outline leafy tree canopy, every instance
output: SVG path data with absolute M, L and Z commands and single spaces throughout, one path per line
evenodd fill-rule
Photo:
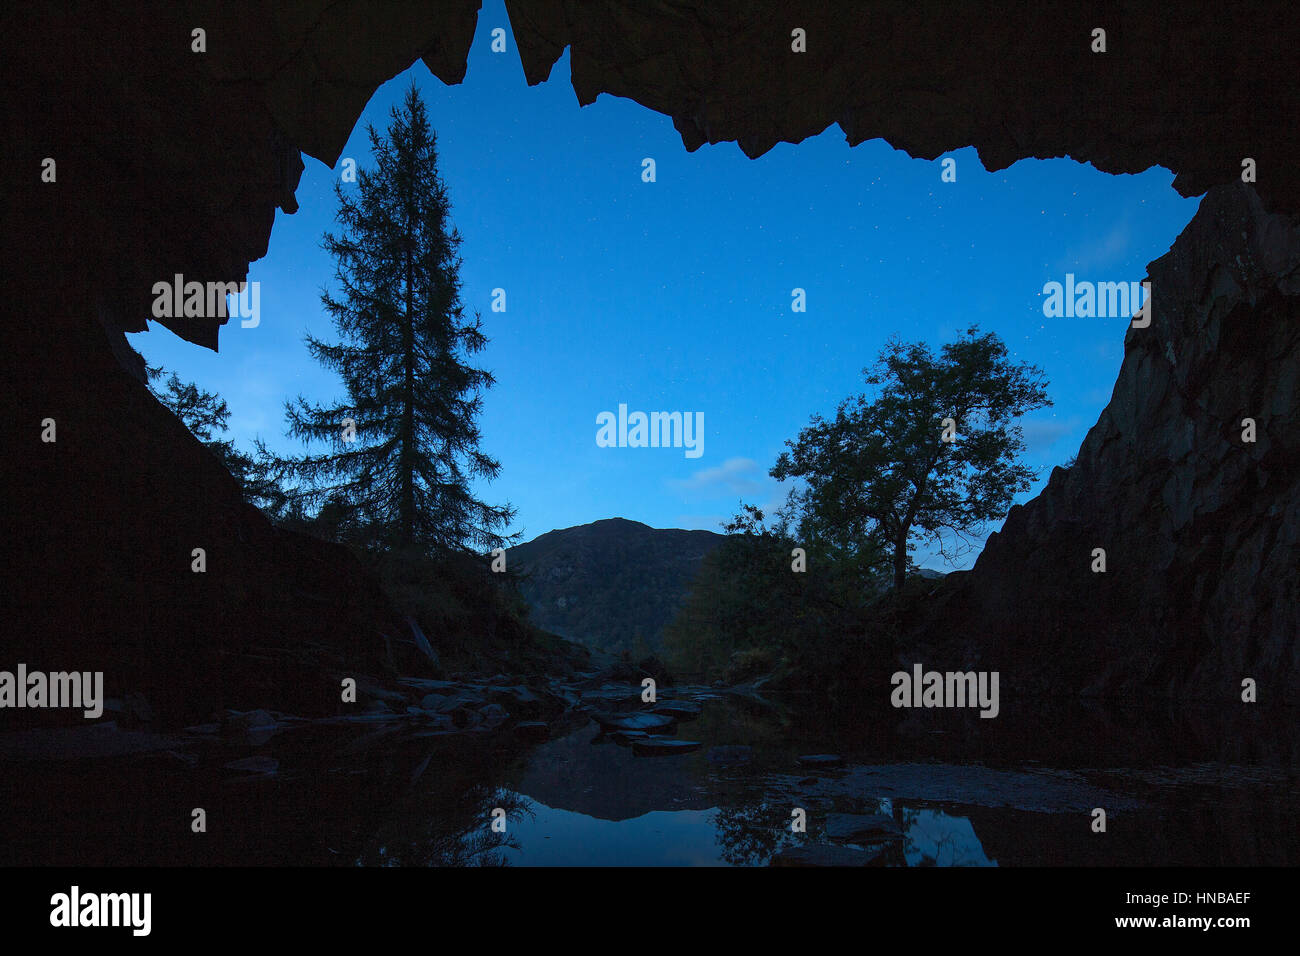
M 1050 405 L 1041 369 L 1009 361 L 1007 349 L 996 335 L 970 327 L 959 340 L 943 345 L 937 356 L 926 344 L 890 340 L 875 366 L 864 370 L 865 382 L 879 388 L 874 400 L 862 395 L 842 401 L 832 421 L 816 415 L 770 471 L 776 479 L 802 479 L 803 487 L 791 501 L 802 514 L 801 533 L 853 552 L 868 541 L 884 542 L 892 552 L 895 588 L 903 586 L 910 546 L 927 537 L 945 549 L 942 533 L 949 530 L 964 542 L 988 521 L 1005 516 L 1015 495 L 1028 490 L 1036 474 L 1017 459 L 1025 446 L 1016 419 L 1031 410 Z

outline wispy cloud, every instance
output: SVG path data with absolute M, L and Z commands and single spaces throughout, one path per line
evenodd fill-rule
M 1074 418 L 1066 420 L 1049 418 L 1047 419 L 1032 419 L 1021 421 L 1021 427 L 1027 451 L 1032 454 L 1045 452 L 1051 449 L 1061 438 L 1075 430 L 1078 420 Z
M 285 430 L 283 403 L 288 396 L 275 360 L 269 353 L 259 352 L 248 356 L 240 364 L 239 378 L 226 395 L 232 412 L 231 423 L 232 434 L 242 446 L 251 446 L 254 437 L 261 436 L 275 445 Z
M 771 482 L 765 480 L 764 470 L 755 460 L 748 458 L 730 458 L 718 466 L 701 470 L 686 479 L 669 479 L 669 485 L 678 490 L 702 497 L 724 494 L 753 496 L 763 492 Z
M 1078 273 L 1085 273 L 1094 270 L 1113 266 L 1121 262 L 1128 250 L 1132 240 L 1132 231 L 1127 216 L 1118 222 L 1104 235 L 1099 238 L 1068 249 L 1056 268 L 1058 272 L 1072 271 Z

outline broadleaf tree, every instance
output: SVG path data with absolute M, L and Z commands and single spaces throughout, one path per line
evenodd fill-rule
M 313 357 L 342 378 L 347 397 L 327 406 L 301 399 L 286 404 L 290 435 L 311 443 L 325 443 L 329 450 L 296 458 L 287 464 L 286 473 L 299 479 L 297 499 L 335 513 L 334 522 L 361 528 L 370 545 L 423 552 L 492 549 L 512 540 L 502 533 L 515 515 L 510 505 L 492 506 L 476 498 L 470 483 L 498 476 L 501 464 L 480 449 L 479 417 L 483 392 L 494 384 L 494 375 L 469 363 L 487 344 L 478 312 L 469 317 L 461 300 L 459 233 L 451 222 L 449 192 L 439 173 L 437 140 L 414 84 L 394 109 L 386 136 L 368 127 L 375 167 L 358 169 L 356 185 L 336 184 L 338 234 L 326 233 L 322 246 L 335 258 L 339 294 L 322 291 L 322 302 L 341 339 L 332 343 L 307 335 L 307 345 Z
M 770 475 L 780 480 L 803 479 L 796 497 L 804 515 L 800 527 L 828 540 L 861 541 L 874 536 L 892 552 L 894 588 L 905 584 L 910 548 L 920 540 L 931 539 L 944 551 L 944 531 L 964 542 L 990 521 L 1006 516 L 1015 495 L 1028 490 L 1037 475 L 1018 459 L 1025 447 L 1017 419 L 1025 413 L 1051 404 L 1040 368 L 1009 360 L 1007 348 L 997 336 L 971 327 L 956 341 L 943 345 L 937 355 L 925 344 L 891 339 L 872 368 L 864 369 L 865 383 L 879 387 L 874 400 L 862 394 L 841 402 L 832 421 L 815 415 L 774 465 Z M 948 432 L 955 440 L 945 441 L 944 419 L 954 420 Z

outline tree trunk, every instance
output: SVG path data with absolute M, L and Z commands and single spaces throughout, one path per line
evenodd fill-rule
M 903 587 L 906 579 L 907 561 L 907 532 L 902 531 L 895 543 L 894 566 L 894 589 L 899 592 Z
M 404 350 L 404 404 L 401 429 L 402 433 L 402 445 L 399 461 L 401 488 L 400 517 L 402 544 L 408 548 L 413 544 L 415 519 L 414 484 L 415 437 L 414 432 L 414 342 L 413 249 L 407 248 L 406 267 Z M 413 236 L 411 217 L 408 210 L 408 235 Z

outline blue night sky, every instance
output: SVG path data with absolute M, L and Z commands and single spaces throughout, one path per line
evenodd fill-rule
M 545 84 L 527 88 L 512 37 L 504 54 L 490 52 L 490 30 L 510 23 L 500 1 L 485 3 L 464 83 L 447 88 L 419 63 L 376 91 L 342 155 L 369 166 L 367 122 L 386 130 L 391 109 L 413 77 L 428 106 L 462 244 L 464 305 L 481 313 L 491 344 L 474 358 L 499 379 L 485 399 L 482 448 L 502 461 L 501 478 L 477 490 L 489 501 L 513 503 L 525 541 L 547 531 L 617 515 L 660 527 L 716 529 L 745 502 L 772 507 L 785 497 L 766 471 L 814 412 L 831 415 L 841 399 L 865 390 L 861 375 L 892 334 L 938 346 L 972 323 L 1000 334 L 1016 358 L 1043 368 L 1055 406 L 1025 418 L 1026 460 L 1042 474 L 1071 457 L 1106 404 L 1119 368 L 1127 318 L 1044 318 L 1042 287 L 1050 280 L 1136 281 L 1169 247 L 1197 207 L 1173 192 L 1171 173 L 1158 167 L 1136 176 L 1110 176 L 1070 160 L 1024 161 L 993 175 L 984 171 L 973 148 L 956 151 L 957 182 L 942 183 L 940 161 L 918 161 L 876 139 L 850 150 L 837 126 L 798 145 L 782 144 L 752 161 L 732 142 L 686 152 L 669 118 L 609 94 L 581 109 L 570 84 L 567 51 Z M 335 229 L 332 187 L 340 172 L 307 157 L 295 215 L 278 214 L 267 256 L 250 266 L 249 279 L 261 283 L 260 325 L 243 329 L 235 318 L 222 330 L 220 355 L 189 345 L 158 326 L 131 339 L 146 357 L 228 400 L 234 440 L 246 448 L 258 434 L 279 451 L 302 450 L 284 436 L 283 401 L 298 394 L 323 401 L 341 397 L 341 384 L 309 359 L 303 333 L 337 338 L 318 301 L 321 286 L 333 285 L 334 261 L 319 248 L 323 232 Z M 687 459 L 682 448 L 605 448 L 596 446 L 597 414 L 628 410 L 703 412 L 703 456 Z M 492 289 L 506 289 L 507 312 L 491 312 Z M 807 312 L 791 311 L 791 290 L 806 289 Z M 657 182 L 641 181 L 644 157 L 656 160 Z M 924 551 L 918 563 L 946 568 Z

